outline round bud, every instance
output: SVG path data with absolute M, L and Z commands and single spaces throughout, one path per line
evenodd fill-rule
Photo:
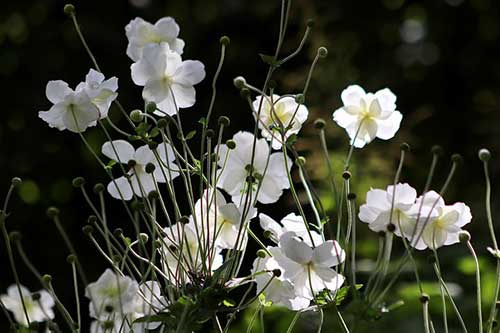
M 236 147 L 236 142 L 233 140 L 227 140 L 226 143 L 227 148 L 231 150 L 235 149 Z
M 149 239 L 149 236 L 145 233 L 140 233 L 139 236 L 139 241 L 143 243 L 147 243 Z
M 265 258 L 267 256 L 266 252 L 262 249 L 259 249 L 256 253 L 257 257 L 261 258 Z
M 251 164 L 247 164 L 246 166 L 245 164 L 245 168 L 244 166 L 246 172 L 251 173 L 252 173 L 253 169 L 253 166 Z
M 187 216 L 182 216 L 180 217 L 178 222 L 184 224 L 188 224 L 189 222 L 189 217 Z
M 70 16 L 70 17 L 74 15 L 76 10 L 75 11 L 75 6 L 72 4 L 66 4 L 63 10 L 66 15 Z
M 11 242 L 17 242 L 21 240 L 22 238 L 22 236 L 20 232 L 16 231 L 13 231 L 9 233 L 9 238 Z
M 465 230 L 461 230 L 458 235 L 459 241 L 462 243 L 466 243 L 470 241 L 471 237 L 471 236 L 469 232 Z
M 273 276 L 276 277 L 280 277 L 282 273 L 280 269 L 273 269 Z
M 13 187 L 15 187 L 19 186 L 22 182 L 21 178 L 17 177 L 15 177 L 11 179 L 11 183 Z
M 137 164 L 135 160 L 129 160 L 127 163 L 128 167 L 132 168 Z
M 42 276 L 42 281 L 46 284 L 50 284 L 52 280 L 52 279 L 51 275 L 47 274 L 46 274 Z
M 54 218 L 58 216 L 60 212 L 58 208 L 54 207 L 49 207 L 46 212 L 48 217 L 50 218 Z
M 94 185 L 93 190 L 95 194 L 97 194 L 101 193 L 105 190 L 105 186 L 101 183 L 98 183 Z
M 206 137 L 208 138 L 212 138 L 216 135 L 215 134 L 214 130 L 210 129 L 207 129 L 206 133 Z
M 241 76 L 237 76 L 233 81 L 234 86 L 238 89 L 240 89 L 240 90 L 244 88 L 246 84 L 246 80 Z
M 144 118 L 144 117 L 141 110 L 136 109 L 136 110 L 131 111 L 129 117 L 130 115 L 130 119 L 134 122 L 137 123 L 141 122 Z
M 218 124 L 224 126 L 228 126 L 230 123 L 230 119 L 226 116 L 220 116 L 218 120 Z
M 427 261 L 431 264 L 437 263 L 436 262 L 436 256 L 435 258 L 434 254 L 432 254 L 427 257 Z
M 240 96 L 244 99 L 245 99 L 249 98 L 250 94 L 250 93 L 249 89 L 245 88 L 242 88 L 240 91 Z
M 263 236 L 267 239 L 272 239 L 270 238 L 274 235 L 273 234 L 271 231 L 267 230 L 263 232 Z
M 410 151 L 410 145 L 407 143 L 402 143 L 400 146 L 400 148 L 401 150 L 406 152 Z
M 440 156 L 443 154 L 443 149 L 442 147 L 438 145 L 434 145 L 433 147 L 432 145 L 431 152 L 432 154 Z
M 348 171 L 344 171 L 342 174 L 342 177 L 346 180 L 351 178 L 352 174 Z
M 230 43 L 230 38 L 227 36 L 222 36 L 220 39 L 220 43 L 225 46 L 228 46 Z
M 155 171 L 156 167 L 153 163 L 148 163 L 145 168 L 146 173 L 151 174 Z
M 94 229 L 91 225 L 85 225 L 82 229 L 83 232 L 87 235 L 91 235 L 93 233 Z
M 113 262 L 117 264 L 121 262 L 121 256 L 118 254 L 114 254 L 112 257 Z
M 348 193 L 347 195 L 347 199 L 350 200 L 355 200 L 356 198 L 356 194 L 351 192 L 352 193 Z
M 131 203 L 131 208 L 135 211 L 139 211 L 144 209 L 144 204 L 141 202 L 136 200 Z
M 491 156 L 491 154 L 489 150 L 485 148 L 483 148 L 479 150 L 478 155 L 479 159 L 484 162 L 486 162 L 490 160 Z
M 153 141 L 149 141 L 148 143 L 148 147 L 152 150 L 156 150 L 158 148 L 159 144 L 157 142 Z
M 154 200 L 159 198 L 160 196 L 159 192 L 155 190 L 152 191 L 148 193 L 148 197 L 150 200 Z
M 319 47 L 317 53 L 318 51 L 318 56 L 322 58 L 324 58 L 328 55 L 328 51 L 326 47 Z
M 308 19 L 306 25 L 311 28 L 312 27 L 316 24 L 315 23 L 314 19 Z
M 117 238 L 121 238 L 121 237 L 123 234 L 123 229 L 119 228 L 117 228 L 113 231 L 113 235 Z
M 262 181 L 264 177 L 263 176 L 263 175 L 257 172 L 256 171 L 253 175 L 257 181 Z
M 157 127 L 159 128 L 163 128 L 167 127 L 167 126 L 169 123 L 169 118 L 164 117 L 164 118 L 159 119 L 157 122 Z
M 113 321 L 106 321 L 102 323 L 102 327 L 104 330 L 105 331 L 111 330 L 115 329 L 115 322 Z
M 77 259 L 76 255 L 75 254 L 71 254 L 67 256 L 67 259 L 66 259 L 69 264 L 73 264 L 76 263 Z
M 429 302 L 430 298 L 428 294 L 424 293 L 422 293 L 419 298 L 419 301 L 424 304 Z
M 76 188 L 83 187 L 81 186 L 85 185 L 85 179 L 82 177 L 77 177 L 72 180 L 72 185 Z
M 253 184 L 251 183 L 255 183 L 255 179 L 256 180 L 254 176 L 250 175 L 246 177 L 246 182 Z
M 456 164 L 462 164 L 463 162 L 463 158 L 460 154 L 456 153 L 451 156 L 451 158 L 452 162 Z
M 326 124 L 325 120 L 321 118 L 319 118 L 314 121 L 314 127 L 317 129 L 321 129 L 325 128 Z
M 97 222 L 97 217 L 94 215 L 90 215 L 87 220 L 87 221 L 89 224 L 93 224 Z
M 295 102 L 299 104 L 304 104 L 305 100 L 305 96 L 302 94 L 297 94 L 295 97 Z
M 111 313 L 114 311 L 114 307 L 111 305 L 107 304 L 104 309 L 106 311 L 104 312 Z
M 156 111 L 157 109 L 157 107 L 156 103 L 152 102 L 148 102 L 146 105 L 146 109 L 145 107 L 147 113 L 152 113 Z
M 390 232 L 394 232 L 396 228 L 396 227 L 393 223 L 389 223 L 387 226 L 387 231 Z
M 379 237 L 383 237 L 381 238 L 385 237 L 386 233 L 383 231 L 379 231 L 378 233 Z
M 306 163 L 306 158 L 302 156 L 299 156 L 295 161 L 295 163 L 299 166 L 304 166 Z

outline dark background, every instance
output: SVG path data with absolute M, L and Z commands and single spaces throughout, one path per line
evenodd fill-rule
M 292 7 L 289 30 L 282 55 L 292 52 L 300 41 L 307 19 L 314 17 L 316 24 L 303 52 L 277 72 L 278 94 L 301 91 L 311 61 L 320 45 L 327 47 L 330 55 L 320 61 L 313 77 L 307 102 L 311 114 L 296 147 L 308 158 L 308 165 L 328 208 L 332 201 L 321 179 L 325 174 L 313 121 L 317 116 L 327 119 L 329 143 L 334 161 L 340 165 L 347 148 L 347 135 L 331 121 L 331 113 L 341 105 L 340 92 L 349 84 L 361 84 L 368 92 L 388 87 L 398 96 L 398 108 L 404 115 L 402 126 L 395 138 L 388 142 L 377 140 L 354 154 L 353 181 L 360 205 L 369 186 L 384 187 L 391 182 L 399 154 L 399 143 L 408 142 L 412 147 L 401 178 L 422 190 L 430 160 L 430 147 L 436 144 L 443 146 L 445 153 L 437 172 L 435 188 L 439 189 L 450 167 L 449 156 L 455 152 L 463 155 L 464 160 L 446 198 L 448 202 L 465 201 L 472 209 L 474 220 L 468 228 L 481 259 L 485 295 L 484 306 L 489 305 L 494 281 L 493 262 L 484 249 L 489 243 L 484 212 L 482 167 L 476 156 L 478 148 L 487 147 L 492 151 L 493 213 L 498 220 L 498 193 L 495 189 L 500 170 L 495 153 L 500 150 L 500 39 L 499 4 L 492 0 L 445 0 L 411 1 L 399 0 L 355 1 L 296 0 Z M 70 185 L 75 176 L 84 176 L 91 184 L 107 180 L 76 134 L 51 129 L 37 117 L 37 112 L 51 107 L 44 93 L 47 80 L 63 79 L 73 87 L 82 80 L 92 64 L 79 41 L 70 21 L 63 13 L 64 1 L 11 1 L 3 1 L 0 11 L 0 89 L 1 93 L 0 150 L 0 188 L 5 194 L 13 176 L 20 176 L 24 181 L 11 203 L 7 229 L 22 231 L 24 247 L 40 270 L 53 275 L 55 288 L 67 305 L 73 302 L 69 266 L 65 260 L 67 251 L 45 211 L 50 204 L 60 207 L 63 224 L 70 234 L 91 280 L 97 278 L 104 268 L 104 262 L 80 232 L 90 212 L 79 192 Z M 273 54 L 278 32 L 280 0 L 163 1 L 151 0 L 105 1 L 74 1 L 82 30 L 104 73 L 119 78 L 119 99 L 128 111 L 142 106 L 141 88 L 133 85 L 130 78 L 130 60 L 125 54 L 127 42 L 124 26 L 137 15 L 153 23 L 163 16 L 173 16 L 181 27 L 180 37 L 186 42 L 183 58 L 200 60 L 206 65 L 207 77 L 197 88 L 197 105 L 181 112 L 187 127 L 195 127 L 197 121 L 206 111 L 210 96 L 210 81 L 218 61 L 220 36 L 229 35 L 231 42 L 220 80 L 214 119 L 220 115 L 228 115 L 232 121 L 230 131 L 253 128 L 253 120 L 248 109 L 232 85 L 234 76 L 243 75 L 252 85 L 261 86 L 267 69 L 257 53 Z M 463 308 L 470 330 L 475 331 L 474 280 L 466 250 L 460 244 L 440 251 L 446 279 L 459 285 L 457 301 Z M 421 332 L 421 317 L 411 273 L 403 274 L 402 282 L 390 296 L 390 300 L 404 299 L 408 305 L 367 326 L 411 332 Z M 364 225 L 359 227 L 362 239 L 358 253 L 361 258 L 373 258 L 377 240 Z M 0 293 L 13 282 L 2 239 L 0 249 Z M 280 219 L 293 208 L 290 194 L 286 193 L 276 206 L 261 209 Z M 289 313 L 269 312 L 267 325 L 278 332 L 288 325 Z M 109 199 L 109 214 L 113 227 L 126 222 L 118 204 Z M 422 253 L 421 268 L 431 294 L 436 282 Z M 84 134 L 97 150 L 105 139 L 98 129 L 91 129 Z M 40 287 L 19 261 L 22 282 L 34 291 Z M 127 124 L 116 109 L 111 110 L 112 119 L 126 129 Z M 312 319 L 299 321 L 297 331 L 309 332 Z M 434 313 L 436 325 L 440 325 L 438 294 L 436 298 Z M 0 331 L 6 331 L 6 319 L 0 316 Z M 453 328 L 456 324 L 450 312 L 450 324 Z

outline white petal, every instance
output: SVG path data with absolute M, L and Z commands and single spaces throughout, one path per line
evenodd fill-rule
M 136 150 L 134 156 L 134 160 L 139 164 L 144 166 L 149 163 L 152 163 L 157 161 L 155 156 L 153 152 L 147 145 L 143 145 Z
M 39 111 L 38 116 L 43 120 L 52 128 L 56 128 L 60 130 L 64 130 L 66 128 L 63 122 L 63 115 L 64 115 L 66 111 L 66 107 L 63 103 L 59 103 L 54 105 L 53 105 L 49 111 Z
M 124 140 L 115 140 L 111 142 L 108 141 L 104 143 L 101 149 L 102 153 L 109 158 L 125 165 L 129 161 L 134 159 L 134 155 L 135 151 L 134 147 L 128 142 Z
M 86 76 L 86 83 L 97 83 L 99 84 L 103 82 L 105 78 L 105 77 L 102 73 L 97 71 L 93 69 L 90 69 L 88 74 Z
M 341 96 L 342 102 L 343 102 L 345 106 L 350 105 L 359 105 L 360 103 L 361 98 L 363 98 L 366 93 L 365 92 L 360 86 L 356 85 L 351 85 L 342 91 Z
M 61 80 L 58 80 L 54 81 L 50 81 L 47 83 L 46 90 L 46 95 L 48 99 L 48 100 L 54 104 L 56 104 L 64 100 L 65 96 L 72 92 L 74 92 L 69 87 L 67 83 Z
M 345 252 L 341 248 L 339 244 L 335 241 L 329 240 L 319 245 L 313 250 L 312 259 L 315 264 L 321 266 L 329 267 L 337 265 L 345 260 Z
M 149 44 L 143 48 L 143 55 L 139 61 L 131 65 L 131 72 L 133 81 L 136 85 L 143 86 L 151 79 L 160 78 L 164 75 L 167 64 L 167 54 L 169 51 L 168 45 L 164 43 L 160 44 Z
M 167 41 L 177 38 L 178 35 L 180 30 L 178 25 L 175 20 L 171 17 L 165 17 L 160 19 L 156 22 L 154 26 L 157 34 L 164 38 Z
M 132 189 L 128 181 L 125 176 L 116 179 L 108 184 L 107 189 L 110 195 L 114 198 L 119 199 L 128 200 L 132 199 L 133 195 Z
M 354 123 L 357 123 L 357 116 L 352 115 L 345 110 L 347 109 L 343 107 L 338 109 L 333 113 L 333 119 L 339 126 L 344 128 L 351 127 L 352 127 Z
M 280 247 L 282 248 L 285 255 L 290 259 L 300 264 L 307 264 L 311 261 L 313 253 L 313 249 L 309 246 L 303 241 L 298 238 L 295 233 L 291 232 L 287 232 L 281 236 L 279 243 Z
M 171 87 L 175 103 L 178 108 L 186 108 L 190 107 L 194 105 L 196 100 L 196 93 L 194 87 L 182 85 L 174 83 Z
M 378 128 L 377 126 L 376 136 L 381 139 L 386 140 L 391 139 L 399 129 L 402 118 L 402 114 L 398 111 L 394 111 L 387 119 L 377 121 Z
M 182 62 L 182 63 L 175 73 L 173 79 L 173 81 L 182 85 L 191 86 L 197 84 L 202 81 L 205 77 L 205 72 L 204 65 L 199 61 L 187 60 Z
M 380 90 L 375 93 L 375 96 L 380 104 L 381 108 L 385 111 L 390 110 L 390 111 L 395 110 L 396 106 L 395 101 L 396 103 L 396 97 L 389 88 L 385 88 Z

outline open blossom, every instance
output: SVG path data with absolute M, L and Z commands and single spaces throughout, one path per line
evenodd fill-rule
M 288 189 L 290 185 L 288 181 L 284 157 L 282 153 L 278 152 L 271 154 L 270 148 L 265 139 L 257 139 L 255 143 L 255 153 L 253 161 L 253 170 L 251 170 L 252 154 L 252 149 L 254 141 L 254 137 L 252 133 L 240 131 L 234 135 L 233 139 L 236 144 L 235 149 L 231 150 L 225 145 L 219 147 L 219 157 L 218 165 L 223 168 L 218 171 L 219 182 L 218 186 L 223 189 L 232 196 L 232 201 L 238 204 L 242 204 L 251 186 L 252 190 L 252 199 L 253 201 L 258 190 L 257 201 L 267 204 L 276 202 L 282 194 L 284 189 Z M 288 170 L 291 168 L 291 160 L 287 156 Z M 249 178 L 253 181 L 248 182 L 248 176 L 253 176 Z
M 345 253 L 336 241 L 331 240 L 318 244 L 314 247 L 304 241 L 304 239 L 293 232 L 287 232 L 281 236 L 278 247 L 271 248 L 271 253 L 278 264 L 283 273 L 284 278 L 293 283 L 296 295 L 312 300 L 315 295 L 324 289 L 335 291 L 340 288 L 346 278 L 336 272 L 331 267 L 339 264 L 345 260 Z
M 171 283 L 175 285 L 180 285 L 191 280 L 190 274 L 196 274 L 201 271 L 204 259 L 202 255 L 201 240 L 202 235 L 198 233 L 196 227 L 191 219 L 188 223 L 184 224 L 179 222 L 169 227 L 164 228 L 163 248 L 161 250 L 161 254 L 163 269 Z M 210 248 L 210 258 L 204 262 L 214 271 L 221 266 L 223 259 L 220 253 L 221 249 L 216 246 Z
M 254 115 L 257 119 L 258 125 L 261 130 L 261 135 L 269 141 L 272 141 L 272 147 L 275 149 L 280 149 L 283 141 L 282 136 L 278 129 L 281 127 L 286 131 L 284 136 L 285 142 L 293 134 L 297 134 L 308 117 L 308 109 L 303 105 L 297 103 L 294 97 L 290 96 L 281 97 L 275 94 L 267 97 L 259 96 L 253 102 Z M 275 129 L 269 129 L 272 125 Z
M 106 269 L 96 282 L 91 283 L 86 287 L 85 296 L 90 299 L 89 309 L 90 309 L 90 317 L 102 320 L 106 320 L 110 313 L 129 314 L 134 313 L 136 306 L 136 299 L 138 290 L 138 286 L 137 282 L 126 276 L 121 276 L 115 273 L 110 269 Z
M 402 114 L 396 110 L 396 96 L 387 88 L 380 90 L 375 93 L 366 93 L 359 85 L 351 85 L 342 92 L 341 97 L 344 106 L 336 110 L 333 114 L 333 119 L 340 126 L 345 128 L 351 140 L 351 144 L 357 148 L 361 148 L 366 144 L 370 142 L 376 137 L 385 140 L 392 138 L 399 128 L 402 118 Z
M 171 115 L 176 114 L 178 109 L 187 108 L 193 106 L 196 100 L 196 94 L 193 86 L 204 80 L 205 74 L 204 65 L 198 61 L 188 60 L 182 61 L 181 56 L 170 49 L 169 45 L 165 43 L 159 44 L 149 44 L 144 47 L 142 57 L 131 66 L 131 72 L 134 83 L 144 87 L 142 95 L 145 100 L 149 102 L 155 102 L 159 110 L 154 112 L 158 115 Z
M 140 18 L 133 19 L 125 28 L 126 33 L 129 43 L 127 49 L 127 55 L 134 61 L 138 61 L 141 57 L 145 46 L 149 44 L 158 44 L 164 42 L 168 44 L 171 50 L 181 55 L 185 44 L 183 40 L 177 38 L 180 30 L 178 25 L 172 17 L 164 17 L 157 21 L 154 25 Z
M 417 195 L 416 190 L 406 183 L 398 183 L 394 189 L 393 185 L 388 186 L 386 190 L 376 189 L 372 189 L 366 193 L 366 203 L 361 206 L 358 217 L 363 222 L 368 223 L 369 228 L 375 232 L 386 231 L 390 222 L 395 226 L 395 232 L 397 235 L 406 234 L 413 234 L 414 225 L 414 206 Z
M 105 81 L 103 75 L 91 69 L 86 77 L 86 81 L 79 84 L 75 90 L 71 89 L 66 82 L 60 80 L 54 81 L 49 81 L 46 88 L 46 95 L 49 101 L 55 104 L 47 111 L 40 111 L 38 114 L 41 119 L 47 122 L 49 126 L 61 130 L 67 129 L 73 132 L 83 132 L 88 128 L 96 125 L 97 120 L 107 117 L 108 112 L 111 102 L 116 98 L 117 80 L 115 77 Z
M 54 318 L 53 308 L 55 304 L 54 300 L 50 294 L 45 290 L 41 290 L 36 293 L 39 298 L 34 296 L 26 287 L 20 285 L 19 290 L 17 285 L 13 284 L 7 288 L 7 294 L 0 295 L 0 299 L 4 307 L 12 313 L 16 322 L 23 326 L 27 327 L 28 325 L 27 315 L 30 323 L 33 322 L 43 322 Z
M 112 197 L 119 199 L 130 200 L 134 194 L 141 197 L 147 196 L 151 191 L 156 190 L 156 182 L 164 183 L 173 179 L 178 176 L 177 167 L 174 162 L 175 156 L 170 145 L 163 143 L 159 144 L 156 150 L 162 165 L 161 166 L 153 151 L 146 145 L 140 147 L 136 150 L 131 144 L 124 140 L 116 140 L 104 143 L 101 150 L 104 155 L 117 162 L 123 164 L 130 164 L 130 169 L 127 176 L 122 176 L 110 182 L 107 187 L 108 191 Z M 151 175 L 146 172 L 146 166 L 150 163 L 156 167 Z
M 233 203 L 227 202 L 222 194 L 219 190 L 215 189 L 214 191 L 205 191 L 202 198 L 197 201 L 195 205 L 196 223 L 205 230 L 205 239 L 208 244 L 212 244 L 215 237 L 215 245 L 223 249 L 233 249 L 237 244 L 239 248 L 246 243 L 247 237 L 246 226 L 251 218 L 256 215 L 256 209 L 251 206 L 246 214 L 244 223 L 242 224 L 243 206 L 238 207 Z
M 273 257 L 267 256 L 264 258 L 257 257 L 254 261 L 252 270 L 257 286 L 256 290 L 257 294 L 264 293 L 266 301 L 270 301 L 275 305 L 281 305 L 295 311 L 307 308 L 310 304 L 310 299 L 296 295 L 292 282 L 285 279 L 283 274 L 276 276 L 273 274 L 273 270 L 280 270 L 280 267 L 277 261 Z M 269 251 L 273 251 L 271 247 L 267 247 Z
M 299 215 L 294 214 L 296 213 L 291 213 L 287 215 L 279 222 L 276 221 L 264 213 L 259 214 L 260 225 L 262 229 L 270 233 L 270 238 L 274 243 L 278 244 L 280 238 L 284 233 L 289 232 L 295 232 L 296 235 L 303 238 L 304 241 L 311 245 L 312 245 L 309 234 L 305 225 L 304 219 Z M 310 230 L 310 234 L 312 237 L 315 244 L 323 243 L 323 238 L 319 233 L 314 230 Z
M 459 202 L 452 205 L 446 205 L 443 198 L 439 194 L 434 191 L 429 191 L 417 199 L 415 206 L 415 212 L 418 207 L 422 206 L 419 222 L 420 228 L 417 229 L 420 231 L 424 228 L 423 232 L 421 232 L 421 238 L 417 238 L 418 235 L 413 237 L 412 245 L 417 249 L 434 248 L 438 248 L 442 246 L 454 244 L 459 242 L 459 234 L 463 226 L 469 223 L 472 218 L 471 212 L 469 207 L 463 203 Z M 410 234 L 406 238 L 411 239 Z

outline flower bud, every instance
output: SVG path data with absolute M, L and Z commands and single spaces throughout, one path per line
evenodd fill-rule
M 271 238 L 273 235 L 271 231 L 267 230 L 266 229 L 263 233 L 263 236 L 267 239 L 271 239 Z
M 295 97 L 295 102 L 299 104 L 304 104 L 305 98 L 303 94 L 297 94 Z
M 110 320 L 106 321 L 102 323 L 102 328 L 105 330 L 103 331 L 113 330 L 115 327 L 115 322 Z M 111 312 L 113 311 L 112 309 Z
M 443 149 L 442 147 L 438 145 L 434 145 L 431 149 L 431 153 L 435 155 L 441 156 L 443 153 Z
M 222 36 L 220 39 L 220 43 L 225 46 L 228 46 L 230 43 L 230 38 L 227 36 Z
M 237 76 L 233 81 L 234 86 L 238 89 L 240 90 L 244 88 L 246 84 L 246 80 L 241 76 Z
M 81 186 L 85 185 L 85 179 L 82 177 L 77 177 L 72 180 L 72 185 L 76 188 L 83 187 Z
M 325 128 L 326 124 L 325 120 L 321 118 L 319 118 L 314 121 L 314 127 L 317 129 L 321 129 Z
M 113 235 L 117 238 L 121 238 L 121 237 L 123 234 L 123 229 L 119 228 L 117 228 L 113 231 Z
M 89 224 L 93 224 L 97 222 L 97 217 L 94 215 L 90 215 L 87 220 L 87 221 Z
M 380 237 L 384 238 L 386 234 L 385 231 L 379 231 L 378 233 L 379 237 Z
M 35 292 L 31 294 L 31 298 L 35 301 L 37 301 L 41 299 L 41 294 L 39 292 Z
M 308 28 L 309 27 L 312 28 L 315 24 L 315 20 L 313 19 L 308 19 L 306 24 Z
M 491 154 L 489 150 L 485 148 L 483 148 L 479 150 L 478 155 L 479 159 L 484 162 L 486 162 L 490 160 L 491 156 Z
M 452 162 L 456 164 L 462 164 L 463 162 L 463 158 L 460 154 L 456 153 L 451 156 L 451 158 Z
M 299 156 L 295 161 L 295 163 L 299 166 L 304 166 L 306 163 L 306 158 L 302 156 Z
M 54 207 L 49 207 L 46 212 L 48 217 L 50 218 L 54 218 L 58 216 L 60 212 L 58 208 Z
M 189 217 L 187 216 L 182 216 L 180 217 L 178 222 L 184 224 L 190 223 L 189 222 Z
M 129 160 L 127 163 L 128 167 L 132 168 L 137 164 L 135 160 Z
M 157 142 L 153 141 L 149 141 L 148 144 L 149 149 L 154 150 L 156 150 L 158 148 L 159 144 Z
M 160 193 L 159 195 L 158 191 L 154 190 L 148 193 L 148 197 L 150 200 L 154 200 L 159 198 L 160 197 Z
M 157 109 L 157 107 L 156 103 L 152 102 L 148 102 L 146 105 L 146 109 L 145 107 L 147 113 L 152 113 L 156 111 Z
M 235 149 L 236 147 L 236 142 L 233 140 L 227 140 L 226 143 L 227 148 L 231 150 Z
M 147 243 L 149 239 L 149 236 L 145 233 L 140 233 L 139 236 L 139 241 L 143 243 Z
M 344 171 L 342 175 L 342 177 L 346 180 L 350 179 L 352 175 L 349 171 Z
M 155 171 L 156 167 L 153 163 L 148 163 L 145 168 L 146 173 L 151 174 Z
M 95 194 L 98 194 L 103 192 L 105 188 L 105 186 L 101 183 L 97 183 L 96 185 L 95 183 L 93 190 Z
M 257 257 L 261 258 L 265 258 L 267 255 L 265 251 L 266 250 L 260 249 L 256 252 Z
M 250 94 L 250 93 L 249 89 L 245 88 L 242 88 L 240 91 L 240 96 L 244 99 L 245 99 L 249 98 Z
M 410 145 L 407 143 L 402 143 L 400 146 L 400 148 L 401 150 L 406 152 L 410 151 Z
M 206 137 L 208 138 L 212 138 L 216 135 L 215 134 L 214 130 L 210 129 L 207 129 L 206 133 Z
M 396 227 L 393 223 L 389 223 L 387 226 L 387 231 L 390 232 L 394 232 L 396 228 Z
M 9 233 L 9 238 L 11 242 L 17 242 L 21 240 L 22 238 L 22 236 L 20 232 L 16 231 L 13 231 Z
M 230 119 L 226 116 L 220 116 L 218 120 L 218 124 L 221 126 L 228 126 L 230 123 Z
M 67 256 L 67 259 L 66 259 L 69 264 L 73 264 L 76 263 L 77 259 L 76 255 L 75 254 L 71 254 Z
M 424 304 L 429 302 L 430 298 L 428 294 L 424 293 L 422 293 L 419 298 L 419 301 Z
M 276 277 L 280 277 L 282 273 L 280 269 L 273 269 L 273 276 Z
M 71 17 L 72 16 L 75 14 L 76 10 L 75 11 L 75 6 L 72 4 L 66 4 L 63 10 L 66 15 Z
M 163 128 L 167 127 L 168 123 L 169 125 L 170 119 L 170 118 L 165 117 L 160 119 L 157 122 L 157 127 L 159 128 Z
M 107 304 L 104 308 L 105 312 L 110 313 L 112 313 L 114 311 L 114 307 L 111 305 Z M 114 328 L 114 327 L 115 326 L 111 327 Z
M 47 274 L 46 274 L 42 276 L 42 280 L 46 285 L 47 283 L 47 285 L 51 283 L 52 279 L 51 275 Z
M 321 58 L 325 58 L 328 54 L 328 51 L 326 47 L 320 47 L 317 52 L 319 57 Z
M 141 122 L 144 118 L 144 117 L 141 110 L 136 109 L 136 110 L 131 111 L 129 117 L 130 115 L 130 119 L 134 122 L 137 123 Z
M 12 178 L 11 183 L 13 187 L 18 187 L 22 182 L 21 178 L 17 177 L 13 177 L 15 178 Z
M 350 200 L 355 200 L 356 198 L 356 194 L 351 192 L 352 193 L 348 193 L 347 195 L 347 199 Z
M 250 175 L 246 177 L 246 182 L 250 183 L 252 183 L 250 184 L 255 183 L 256 180 L 254 176 Z
M 82 229 L 83 232 L 87 235 L 91 235 L 93 233 L 94 229 L 91 225 L 85 225 Z
M 462 243 L 466 243 L 470 241 L 471 237 L 471 236 L 469 232 L 465 230 L 461 230 L 458 235 L 459 241 Z

